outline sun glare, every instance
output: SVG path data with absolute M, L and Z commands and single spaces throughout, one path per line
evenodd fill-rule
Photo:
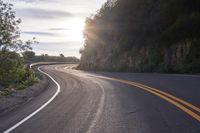
M 62 36 L 65 36 L 67 40 L 74 41 L 83 41 L 83 34 L 84 24 L 84 20 L 77 19 L 72 21 L 69 22 L 69 21 L 65 23 L 62 24 L 62 28 L 63 27 L 67 25 L 68 29 L 67 27 L 66 30 L 61 31 Z

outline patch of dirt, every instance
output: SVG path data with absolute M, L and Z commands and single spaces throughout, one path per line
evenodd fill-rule
M 11 94 L 11 95 L 0 97 L 0 116 L 18 107 L 19 107 L 32 99 L 37 96 L 41 93 L 46 89 L 50 82 L 50 79 L 46 76 L 42 74 L 35 70 L 36 73 L 40 79 L 41 80 L 37 83 L 25 89 L 21 90 L 19 90 Z

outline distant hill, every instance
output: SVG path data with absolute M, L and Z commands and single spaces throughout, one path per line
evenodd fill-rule
M 24 58 L 26 63 L 37 62 L 67 62 L 78 63 L 81 61 L 77 58 L 72 56 L 73 57 L 68 56 L 70 57 L 64 57 L 63 53 L 62 55 L 61 53 L 60 56 L 50 56 L 47 54 L 43 54 L 39 56 L 34 54 L 36 53 L 32 51 L 26 51 L 22 53 L 22 54 Z
M 85 41 L 85 45 L 80 51 L 81 55 L 81 59 L 79 67 L 80 69 L 91 70 L 117 71 L 149 72 L 191 73 L 200 73 L 200 0 L 108 0 L 96 14 L 88 18 L 87 19 L 84 33 Z
M 38 62 L 68 62 L 79 63 L 80 60 L 78 58 L 74 57 L 67 57 L 53 56 L 35 56 L 35 57 L 31 59 L 31 61 Z

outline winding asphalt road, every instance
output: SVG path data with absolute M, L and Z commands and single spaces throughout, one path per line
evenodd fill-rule
M 125 73 L 91 72 L 78 71 L 71 68 L 75 65 L 52 65 L 42 66 L 40 69 L 43 73 L 50 77 L 52 81 L 44 92 L 29 102 L 13 111 L 9 112 L 0 118 L 0 132 L 27 133 L 200 133 L 200 76 L 188 75 L 149 74 Z

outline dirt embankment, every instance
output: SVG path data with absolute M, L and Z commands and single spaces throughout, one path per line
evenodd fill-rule
M 43 91 L 46 89 L 50 82 L 50 79 L 46 76 L 38 72 L 39 71 L 35 69 L 37 68 L 34 68 L 35 72 L 38 76 L 40 79 L 41 80 L 37 83 L 25 89 L 21 90 L 19 90 L 15 92 L 10 95 L 2 97 L 0 97 L 0 116 L 16 108 L 21 106 L 22 105 L 26 103 L 32 99 L 36 97 Z

